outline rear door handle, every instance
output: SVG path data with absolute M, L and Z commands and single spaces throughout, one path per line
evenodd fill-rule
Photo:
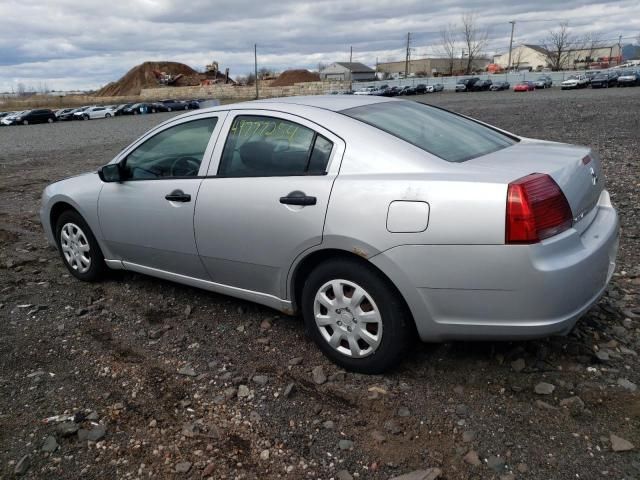
M 294 205 L 307 206 L 316 205 L 317 201 L 316 197 L 312 196 L 307 196 L 304 192 L 298 191 L 294 191 L 285 196 L 280 198 L 279 200 L 281 204 Z
M 173 191 L 165 196 L 165 199 L 169 201 L 176 202 L 190 202 L 191 200 L 191 196 L 190 194 L 186 194 L 181 190 L 178 189 Z

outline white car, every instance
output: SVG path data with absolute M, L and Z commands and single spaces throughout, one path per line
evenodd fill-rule
M 372 95 L 374 91 L 376 88 L 372 86 L 355 91 L 354 94 L 355 95 Z
M 101 118 L 109 118 L 114 116 L 114 110 L 109 107 L 101 106 L 93 106 L 80 111 L 73 114 L 75 119 L 87 120 Z
M 569 89 L 586 88 L 589 82 L 586 76 L 582 75 L 573 75 L 561 83 L 561 90 Z
M 21 115 L 27 112 L 28 111 L 18 111 L 20 112 L 15 112 L 5 116 L 0 121 L 1 124 L 6 126 L 14 124 L 14 120 Z
M 437 83 L 439 84 L 431 85 L 427 85 L 426 88 L 426 92 L 428 93 L 432 93 L 436 92 L 443 91 L 445 85 Z

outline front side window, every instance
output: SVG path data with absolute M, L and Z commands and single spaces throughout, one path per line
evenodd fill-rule
M 124 173 L 125 179 L 151 179 L 171 177 L 192 177 L 197 175 L 206 149 L 217 121 L 216 117 L 202 119 L 186 122 L 164 130 L 147 140 L 127 156 L 124 166 Z
M 416 102 L 384 102 L 343 110 L 339 112 L 373 126 L 443 159 L 450 162 L 461 162 L 512 146 L 517 141 L 510 137 L 464 117 Z
M 220 176 L 240 177 L 291 176 L 296 175 L 323 174 L 326 170 L 333 145 L 329 140 L 308 128 L 296 123 L 274 117 L 247 115 L 242 115 L 234 118 L 224 149 L 219 170 Z

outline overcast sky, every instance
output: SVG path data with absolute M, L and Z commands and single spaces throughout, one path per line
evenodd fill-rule
M 11 91 L 19 82 L 37 88 L 44 85 L 56 90 L 97 88 L 120 77 L 130 68 L 146 60 L 167 60 L 184 62 L 197 69 L 216 59 L 222 69 L 229 66 L 232 76 L 249 72 L 253 67 L 253 44 L 258 43 L 259 65 L 281 70 L 288 68 L 317 68 L 318 62 L 349 61 L 349 47 L 353 46 L 353 59 L 374 66 L 377 57 L 380 62 L 404 59 L 404 46 L 407 32 L 412 32 L 412 57 L 419 57 L 437 53 L 439 31 L 448 24 L 459 23 L 462 13 L 474 11 L 480 25 L 490 31 L 489 53 L 508 50 L 511 19 L 516 21 L 514 43 L 538 43 L 562 20 L 567 21 L 574 34 L 598 33 L 615 44 L 620 34 L 624 43 L 633 43 L 640 33 L 640 0 L 605 1 L 591 0 L 442 0 L 428 2 L 424 0 L 279 0 L 237 0 L 233 1 L 193 0 L 0 0 L 0 91 Z

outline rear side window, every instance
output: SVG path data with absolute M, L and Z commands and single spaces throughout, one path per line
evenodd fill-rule
M 367 105 L 344 110 L 339 112 L 348 116 L 378 128 L 449 162 L 461 162 L 503 149 L 517 142 L 510 137 L 466 118 L 413 101 L 401 101 L 399 102 L 386 102 Z
M 234 118 L 224 149 L 218 175 L 232 177 L 257 177 L 311 175 L 324 174 L 328 163 L 333 146 L 332 142 L 308 128 L 290 121 L 273 117 L 241 115 Z

